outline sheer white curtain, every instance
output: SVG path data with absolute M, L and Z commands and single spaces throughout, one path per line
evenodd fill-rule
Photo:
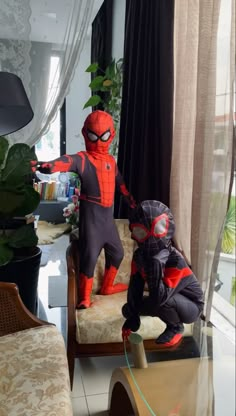
M 202 285 L 205 294 L 207 319 L 209 318 L 216 274 L 216 266 L 218 261 L 221 235 L 227 210 L 227 205 L 230 189 L 230 180 L 232 172 L 233 130 L 233 94 L 235 55 L 235 9 L 234 0 L 183 0 L 175 2 L 175 101 L 173 147 L 171 181 L 170 205 L 176 220 L 177 227 L 176 234 L 177 245 L 187 258 Z
M 8 136 L 11 142 L 25 142 L 31 146 L 35 144 L 47 130 L 67 94 L 87 34 L 88 26 L 91 21 L 94 0 L 48 0 L 44 1 L 34 0 L 1 0 L 0 5 L 0 70 L 13 73 L 19 76 L 23 83 L 34 112 L 34 118 L 29 124 L 18 132 Z M 59 57 L 58 64 L 54 69 L 53 82 L 48 90 L 51 59 L 54 55 Z

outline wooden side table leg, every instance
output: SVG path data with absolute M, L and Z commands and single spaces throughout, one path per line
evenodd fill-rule
M 127 416 L 134 416 L 135 414 L 128 395 L 125 389 L 121 383 L 117 382 L 114 386 L 111 395 L 109 414 L 111 416 L 120 416 L 121 414 L 121 403 L 122 405 L 122 415 Z

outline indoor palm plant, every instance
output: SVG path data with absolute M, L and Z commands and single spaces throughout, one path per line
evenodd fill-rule
M 19 143 L 9 146 L 9 141 L 4 137 L 0 137 L 0 281 L 13 281 L 18 285 L 21 296 L 24 302 L 31 312 L 35 312 L 35 299 L 32 299 L 33 292 L 37 293 L 38 274 L 40 265 L 41 251 L 37 246 L 38 240 L 34 227 L 33 219 L 29 221 L 29 215 L 33 213 L 40 201 L 40 196 L 29 182 L 29 177 L 32 177 L 31 160 L 37 160 L 35 153 L 29 146 L 23 143 Z M 30 299 L 23 293 L 23 286 L 29 293 Z M 35 275 L 33 280 L 32 273 Z

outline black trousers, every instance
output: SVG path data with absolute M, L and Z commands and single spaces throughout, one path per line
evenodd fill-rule
M 158 317 L 167 324 L 187 323 L 191 323 L 196 321 L 201 314 L 203 308 L 202 304 L 198 304 L 193 301 L 180 293 L 177 293 L 169 299 L 164 305 L 158 307 L 152 304 L 149 297 L 144 297 L 142 303 L 140 315 L 149 316 L 154 316 Z

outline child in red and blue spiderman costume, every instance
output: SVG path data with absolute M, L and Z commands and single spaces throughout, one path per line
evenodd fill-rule
M 124 255 L 123 249 L 113 217 L 113 208 L 115 188 L 123 195 L 129 204 L 130 208 L 135 208 L 135 202 L 132 196 L 126 188 L 125 184 L 116 164 L 114 157 L 108 153 L 110 145 L 115 135 L 115 131 L 112 117 L 108 113 L 98 110 L 93 112 L 86 118 L 82 131 L 85 141 L 86 151 L 81 151 L 73 155 L 65 155 L 48 163 L 40 162 L 37 169 L 42 172 L 47 173 L 72 171 L 78 174 L 81 182 L 79 236 L 78 247 L 80 255 L 80 271 L 78 279 L 78 300 L 77 309 L 83 309 L 87 308 L 91 305 L 90 296 L 92 291 L 94 270 L 98 257 L 103 247 L 105 254 L 105 271 L 100 294 L 107 295 L 123 291 L 127 289 L 127 285 L 119 283 L 113 285 L 117 272 Z
M 168 207 L 159 201 L 149 200 L 140 203 L 131 213 L 130 223 L 131 237 L 137 242 L 138 246 L 134 253 L 131 268 L 131 275 L 127 297 L 127 302 L 122 309 L 122 313 L 126 320 L 122 328 L 122 339 L 127 339 L 131 331 L 136 332 L 140 326 L 140 315 L 158 317 L 167 324 L 165 331 L 156 339 L 156 343 L 168 347 L 175 345 L 181 340 L 184 329 L 183 323 L 191 323 L 197 320 L 203 312 L 203 292 L 197 279 L 179 251 L 172 246 L 172 239 L 174 235 L 175 227 L 173 216 Z M 149 295 L 144 297 L 145 282 L 147 284 Z

